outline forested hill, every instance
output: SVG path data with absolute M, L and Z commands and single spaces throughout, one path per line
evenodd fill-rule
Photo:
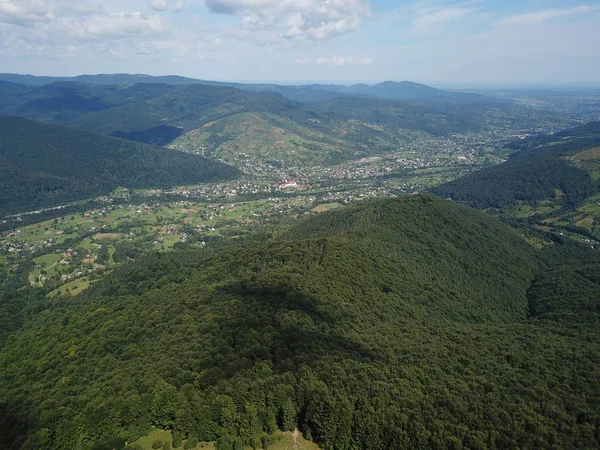
M 536 137 L 512 143 L 507 146 L 516 152 L 505 163 L 478 171 L 459 179 L 434 188 L 432 192 L 438 195 L 467 203 L 478 208 L 501 208 L 519 201 L 534 202 L 553 199 L 562 206 L 573 207 L 590 195 L 600 190 L 600 185 L 597 176 L 583 164 L 575 164 L 572 160 L 574 156 L 586 150 L 600 147 L 600 121 L 551 135 Z M 596 168 L 594 163 L 590 168 Z
M 133 188 L 164 187 L 232 178 L 240 174 L 237 170 L 229 166 L 200 157 L 65 127 L 50 125 L 14 117 L 0 117 L 0 214 L 23 211 L 34 208 L 54 205 L 108 193 L 119 186 Z
M 225 244 L 221 247 L 157 254 L 119 268 L 77 298 L 47 300 L 25 307 L 23 328 L 12 333 L 0 354 L 0 405 L 3 420 L 0 444 L 12 449 L 116 449 L 157 427 L 173 430 L 175 435 L 217 442 L 218 449 L 231 449 L 231 443 L 259 448 L 275 429 L 300 430 L 327 450 L 413 449 L 600 448 L 600 373 L 600 338 L 597 332 L 598 299 L 589 296 L 598 280 L 592 276 L 582 288 L 558 299 L 553 287 L 562 287 L 559 267 L 552 277 L 535 277 L 541 267 L 549 269 L 566 248 L 571 258 L 595 265 L 592 251 L 558 241 L 549 246 L 550 258 L 491 217 L 440 198 L 418 197 L 374 201 L 312 218 L 270 240 Z M 568 301 L 575 301 L 588 320 L 570 319 Z M 544 314 L 556 306 L 565 314 Z M 534 298 L 528 299 L 528 290 L 532 281 Z

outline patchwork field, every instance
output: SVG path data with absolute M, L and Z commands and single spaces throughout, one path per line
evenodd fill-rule
M 311 165 L 327 162 L 344 154 L 342 139 L 338 142 L 292 122 L 266 113 L 240 113 L 209 122 L 202 127 L 191 131 L 175 140 L 171 145 L 174 148 L 218 158 L 231 163 L 238 163 L 242 160 L 252 160 L 256 161 L 273 160 L 292 165 Z

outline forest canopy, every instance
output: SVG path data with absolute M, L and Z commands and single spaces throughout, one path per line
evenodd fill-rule
M 151 254 L 123 266 L 75 298 L 40 299 L 21 311 L 24 323 L 10 334 L 0 353 L 0 405 L 4 419 L 0 447 L 31 449 L 115 449 L 115 437 L 130 443 L 156 426 L 200 441 L 235 442 L 259 449 L 269 432 L 298 428 L 325 449 L 392 449 L 599 448 L 600 402 L 600 347 L 597 292 L 599 256 L 590 249 L 559 239 L 539 251 L 495 218 L 430 195 L 378 201 L 318 215 L 277 233 L 274 238 L 227 243 L 211 248 Z M 571 290 L 567 265 L 588 281 L 579 289 Z M 574 304 L 575 317 L 567 312 Z

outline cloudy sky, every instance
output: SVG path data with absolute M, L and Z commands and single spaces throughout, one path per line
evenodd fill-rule
M 176 74 L 205 79 L 251 81 L 357 81 L 410 80 L 441 85 L 589 84 L 600 85 L 600 0 L 470 0 L 80 0 L 0 0 L 0 72 L 32 73 L 38 75 L 74 75 L 84 73 L 146 73 L 154 75 Z

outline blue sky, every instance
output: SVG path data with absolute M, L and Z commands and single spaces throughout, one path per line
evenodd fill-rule
M 600 85 L 600 0 L 503 0 L 415 0 L 277 0 L 0 0 L 0 72 L 32 73 L 38 75 L 74 75 L 84 73 L 146 73 L 154 75 L 175 74 L 205 79 L 249 81 L 333 81 L 340 82 L 398 80 L 409 80 L 439 85 Z

